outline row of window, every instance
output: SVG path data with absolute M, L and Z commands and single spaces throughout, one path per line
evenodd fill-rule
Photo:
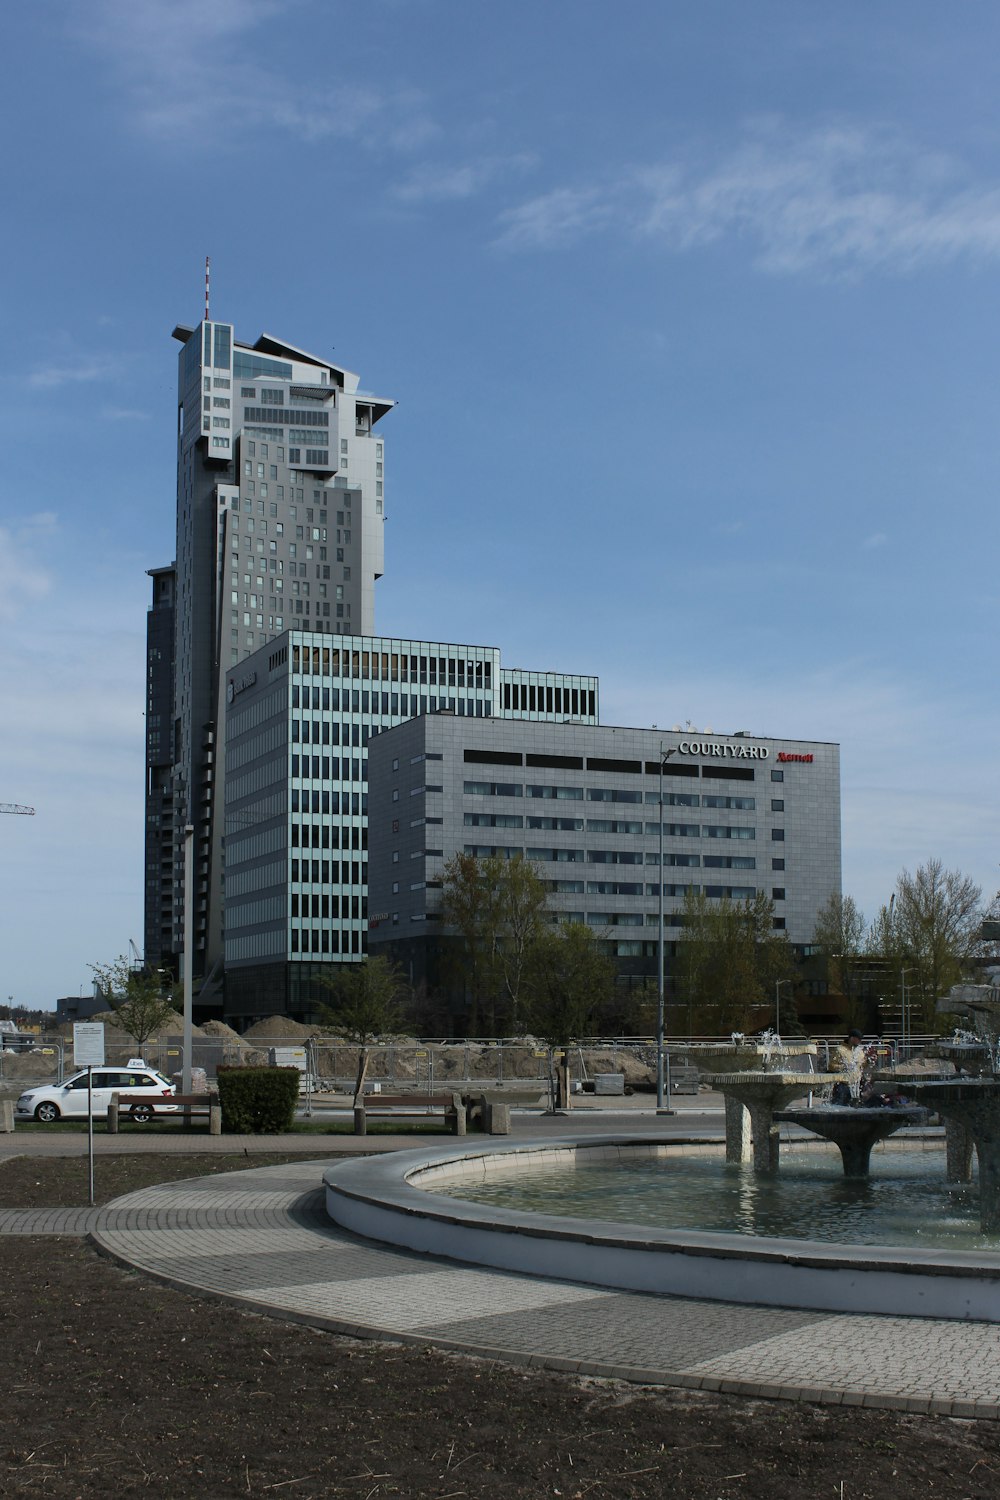
M 580 832 L 659 836 L 661 825 L 637 821 L 593 819 L 497 813 L 464 812 L 464 826 L 555 831 Z M 662 824 L 662 834 L 672 837 L 755 840 L 755 829 L 728 825 L 674 824 Z
M 338 884 L 349 887 L 359 887 L 367 884 L 367 863 L 363 861 L 337 861 L 294 859 L 290 861 L 292 882 L 307 884 Z
M 577 718 L 583 717 L 594 718 L 597 712 L 596 691 L 591 688 L 565 687 L 558 685 L 508 682 L 503 684 L 502 701 L 504 710 L 513 713 L 545 713 Z
M 291 893 L 291 918 L 352 919 L 366 915 L 363 907 L 363 898 L 356 894 L 342 896 L 336 893 L 322 892 L 324 893 Z
M 586 891 L 591 894 L 601 892 L 628 895 L 660 896 L 660 884 L 646 884 L 644 889 L 641 883 L 629 882 L 623 883 L 615 882 L 613 892 L 606 882 L 587 882 Z M 585 882 L 579 879 L 550 879 L 545 881 L 546 888 L 556 894 L 566 894 L 585 893 Z M 664 884 L 663 895 L 682 895 L 689 889 L 695 889 L 686 885 Z M 771 861 L 772 871 L 783 871 L 785 867 L 784 859 L 775 859 Z M 773 899 L 785 899 L 784 887 L 775 887 L 772 891 Z M 710 858 L 706 856 L 705 867 L 717 867 Z M 752 860 L 749 867 L 754 868 L 755 864 Z M 697 856 L 693 861 L 697 865 Z
M 661 800 L 657 792 L 612 788 L 551 785 L 466 780 L 463 784 L 465 795 L 542 798 L 552 800 L 590 801 L 629 805 L 676 806 L 755 811 L 757 798 L 708 794 L 665 794 Z M 771 812 L 784 812 L 784 799 L 771 798 L 770 805 Z M 621 830 L 634 832 L 641 831 L 636 823 Z M 655 830 L 655 825 L 647 825 L 647 830 Z
M 303 646 L 293 645 L 292 672 L 337 677 L 382 679 L 394 681 L 459 686 L 491 687 L 493 661 L 411 654 L 403 652 Z
M 465 762 L 511 766 L 547 765 L 569 770 L 582 769 L 657 777 L 661 790 L 664 774 L 674 777 L 726 780 L 755 780 L 754 768 L 731 765 L 701 765 L 685 762 L 664 764 L 608 757 L 589 756 L 553 755 L 494 749 L 465 749 L 464 757 Z M 780 782 L 784 779 L 783 770 L 771 770 L 771 781 Z
M 290 950 L 292 954 L 316 954 L 320 953 L 361 955 L 362 950 L 362 932 L 357 929 L 348 930 L 328 927 L 308 929 L 300 929 L 293 927 L 290 934 Z
M 660 864 L 656 854 L 611 850 L 589 850 L 536 847 L 492 846 L 465 844 L 464 852 L 477 858 L 500 858 L 513 859 L 520 856 L 534 862 L 545 863 L 581 863 L 656 867 Z M 755 860 L 732 860 L 722 857 L 704 856 L 704 868 L 756 868 Z M 699 867 L 699 855 L 687 856 L 664 856 L 663 866 L 691 868 Z M 772 859 L 772 870 L 785 870 L 785 859 Z M 641 894 L 641 886 L 625 893 Z

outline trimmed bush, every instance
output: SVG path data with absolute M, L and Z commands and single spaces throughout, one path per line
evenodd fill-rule
M 301 1074 L 297 1068 L 257 1068 L 219 1067 L 217 1077 L 222 1114 L 222 1133 L 247 1134 L 280 1134 L 292 1129 L 298 1099 Z

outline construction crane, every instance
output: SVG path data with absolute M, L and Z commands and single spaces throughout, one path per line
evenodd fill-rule
M 33 807 L 10 803 L 0 803 L 0 814 L 6 814 L 35 815 L 35 810 Z

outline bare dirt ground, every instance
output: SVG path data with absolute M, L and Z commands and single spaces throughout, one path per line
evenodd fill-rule
M 164 1288 L 111 1264 L 80 1239 L 0 1237 L 0 1288 L 4 1368 L 0 1386 L 0 1495 L 72 1497 L 197 1496 L 440 1500 L 550 1496 L 594 1500 L 884 1500 L 888 1497 L 994 1497 L 1000 1486 L 1000 1424 L 768 1402 L 634 1387 L 513 1368 L 411 1347 L 357 1342 L 251 1314 Z M 26 1207 L 86 1201 L 84 1162 L 20 1158 L 0 1163 L 0 1205 Z M 98 1193 L 104 1200 L 148 1183 L 281 1159 L 123 1157 L 99 1161 Z

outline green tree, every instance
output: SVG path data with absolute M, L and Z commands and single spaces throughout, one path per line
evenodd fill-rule
M 463 972 L 468 1010 L 467 1033 L 475 1037 L 479 1024 L 479 1006 L 481 995 L 495 990 L 492 963 L 492 920 L 490 915 L 493 897 L 486 870 L 487 863 L 465 853 L 455 853 L 444 866 L 441 909 L 443 922 L 456 933 L 461 947 L 460 965 Z
M 835 891 L 817 913 L 812 940 L 823 962 L 827 984 L 845 997 L 848 1024 L 859 1024 L 863 1018 L 861 1014 L 860 989 L 864 970 L 867 929 L 865 918 L 852 897 Z
M 540 930 L 531 946 L 526 963 L 525 980 L 527 1018 L 534 1034 L 552 1046 L 564 1046 L 592 1032 L 595 1018 L 602 1007 L 608 1003 L 614 991 L 615 975 L 613 962 L 601 952 L 592 930 L 583 923 L 569 922 Z
M 445 867 L 443 879 L 442 913 L 445 923 L 456 930 L 462 942 L 468 964 L 469 981 L 476 992 L 488 995 L 494 1020 L 497 1000 L 503 1009 L 510 1029 L 517 1032 L 521 1024 L 522 991 L 528 954 L 539 931 L 547 904 L 547 889 L 534 867 L 519 854 L 509 860 L 498 855 L 482 859 L 456 854 Z
M 592 1030 L 594 1017 L 614 992 L 615 975 L 613 962 L 602 954 L 592 931 L 584 924 L 570 922 L 540 929 L 532 942 L 526 958 L 524 975 L 528 1017 L 533 1032 L 550 1046 L 562 1050 L 562 1059 L 557 1068 L 557 1104 L 566 1107 L 570 1101 L 567 1047 Z
M 740 901 L 707 898 L 701 892 L 689 892 L 685 898 L 683 939 L 678 948 L 677 977 L 679 998 L 688 1006 L 689 1027 L 717 1034 L 750 1028 L 762 1007 L 773 1005 L 778 981 L 793 980 L 796 971 L 792 952 L 786 938 L 773 930 L 774 905 L 762 894 Z
M 748 1027 L 750 1014 L 763 1000 L 764 992 L 756 973 L 753 929 L 741 904 L 726 897 L 718 901 L 710 900 L 701 893 L 688 891 L 684 906 L 683 940 L 678 947 L 677 973 L 679 994 L 688 1007 L 690 1029 L 720 1034 Z
M 122 1029 L 135 1040 L 140 1053 L 152 1035 L 177 1018 L 178 1006 L 176 993 L 168 974 L 134 969 L 123 954 L 109 964 L 90 964 L 99 992 L 107 1001 Z
M 365 1078 L 369 1064 L 371 1043 L 400 1033 L 404 1014 L 403 1003 L 405 983 L 402 969 L 384 957 L 368 957 L 358 964 L 342 965 L 334 974 L 320 977 L 319 983 L 332 992 L 334 998 L 330 1005 L 321 1007 L 322 1018 L 338 1029 L 358 1050 L 354 1102 L 356 1108 L 361 1105 Z

